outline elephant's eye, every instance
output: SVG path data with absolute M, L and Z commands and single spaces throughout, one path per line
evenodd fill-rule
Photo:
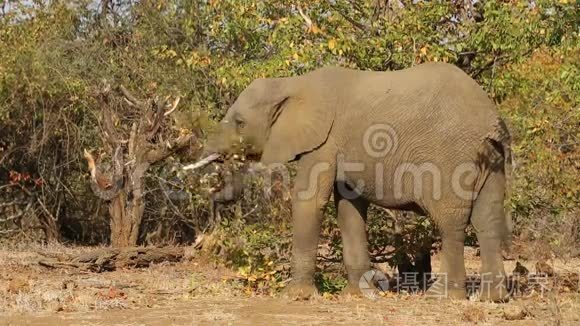
M 235 123 L 237 128 L 242 129 L 244 128 L 246 124 L 244 120 L 238 117 L 235 118 Z

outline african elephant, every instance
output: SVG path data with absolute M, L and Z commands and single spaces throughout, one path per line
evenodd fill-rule
M 362 274 L 371 269 L 365 223 L 369 204 L 395 209 L 407 210 L 429 215 L 440 231 L 442 240 L 442 274 L 427 293 L 454 298 L 466 298 L 464 254 L 465 229 L 469 221 L 473 225 L 479 241 L 482 261 L 482 300 L 500 301 L 506 299 L 505 275 L 500 247 L 510 236 L 510 224 L 503 207 L 508 172 L 511 168 L 510 136 L 493 103 L 475 81 L 453 65 L 441 63 L 429 63 L 398 71 L 384 72 L 360 71 L 335 67 L 325 67 L 297 77 L 256 79 L 246 88 L 227 112 L 216 132 L 208 141 L 208 150 L 212 155 L 241 153 L 266 165 L 284 163 L 296 160 L 298 169 L 294 184 L 292 209 L 293 227 L 292 280 L 286 291 L 293 295 L 308 296 L 316 292 L 313 282 L 321 221 L 321 210 L 333 194 L 344 248 L 344 261 L 348 274 L 347 293 L 360 293 L 358 285 Z

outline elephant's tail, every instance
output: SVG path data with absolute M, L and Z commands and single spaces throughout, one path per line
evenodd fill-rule
M 504 121 L 498 118 L 496 123 L 492 132 L 486 136 L 486 143 L 493 145 L 495 155 L 500 154 L 501 158 L 493 161 L 503 165 L 506 185 L 505 186 L 505 200 L 508 201 L 511 197 L 511 189 L 512 177 L 514 166 L 511 144 L 511 136 L 507 127 Z M 513 223 L 511 213 L 511 209 L 505 209 L 505 215 L 507 230 L 507 236 L 503 243 L 505 247 L 509 247 L 511 242 L 511 237 L 513 229 Z M 490 166 L 489 168 L 494 168 Z
M 505 201 L 507 202 L 511 199 L 513 171 L 515 167 L 511 145 L 511 136 L 504 121 L 500 119 L 498 124 L 501 126 L 502 132 L 503 137 L 500 139 L 501 145 L 503 151 L 505 180 L 506 184 L 505 189 Z M 506 222 L 508 229 L 508 233 L 509 237 L 508 242 L 511 241 L 511 237 L 513 230 L 513 223 L 511 213 L 511 209 L 508 207 L 505 212 Z

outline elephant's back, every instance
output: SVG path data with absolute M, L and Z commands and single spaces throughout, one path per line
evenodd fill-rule
M 364 137 L 383 126 L 387 126 L 397 134 L 397 141 L 410 143 L 410 148 L 429 148 L 428 152 L 435 152 L 433 156 L 451 150 L 458 151 L 473 156 L 476 152 L 480 142 L 495 129 L 499 116 L 496 108 L 483 89 L 469 76 L 453 65 L 440 63 L 433 63 L 393 72 L 364 72 L 348 71 L 351 75 L 338 93 L 339 103 L 335 126 L 337 137 L 345 141 L 364 141 Z M 475 148 L 470 152 L 469 147 Z
M 338 93 L 338 109 L 330 137 L 339 146 L 339 161 L 343 162 L 338 176 L 355 185 L 360 181 L 364 184 L 363 194 L 369 198 L 374 198 L 376 204 L 393 208 L 415 203 L 423 207 L 431 207 L 436 204 L 436 195 L 456 194 L 454 178 L 464 181 L 465 173 L 479 163 L 481 145 L 489 134 L 495 131 L 499 117 L 494 104 L 475 81 L 454 66 L 440 64 L 429 64 L 395 72 L 364 72 L 357 74 Z M 469 205 L 471 199 L 459 198 L 457 205 Z M 465 189 L 473 188 L 475 180 L 471 180 L 465 185 Z
M 458 170 L 470 163 L 477 163 L 480 147 L 486 136 L 493 132 L 499 118 L 494 104 L 476 82 L 457 68 L 444 64 L 429 64 L 394 72 L 364 72 L 358 75 L 351 84 L 338 93 L 343 97 L 338 102 L 346 104 L 339 107 L 331 135 L 341 149 L 342 159 L 348 162 L 364 162 L 365 169 L 376 168 L 376 163 L 380 162 L 382 170 L 387 171 L 392 175 L 384 175 L 387 184 L 395 180 L 401 169 L 409 164 L 419 169 L 435 170 L 437 175 L 448 182 Z M 358 173 L 350 173 L 352 178 L 356 179 Z M 385 194 L 393 190 L 385 188 Z M 373 180 L 366 180 L 369 185 Z

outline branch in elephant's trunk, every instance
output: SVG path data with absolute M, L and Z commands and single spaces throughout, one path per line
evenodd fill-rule
M 215 161 L 222 156 L 221 155 L 216 153 L 212 154 L 211 154 L 197 162 L 183 167 L 183 170 L 194 170 L 202 167 L 214 161 Z

